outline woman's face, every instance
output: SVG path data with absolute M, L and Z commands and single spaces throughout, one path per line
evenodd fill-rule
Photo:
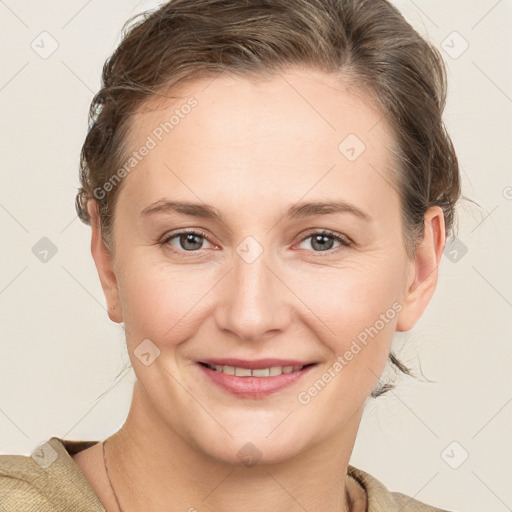
M 173 89 L 177 97 L 163 107 L 155 104 L 135 117 L 129 141 L 133 153 L 118 199 L 114 221 L 115 261 L 100 264 L 99 251 L 95 256 L 114 321 L 124 322 L 132 365 L 154 417 L 202 453 L 236 464 L 243 455 L 276 463 L 313 447 L 355 435 L 366 398 L 375 387 L 387 359 L 394 331 L 411 329 L 431 296 L 413 290 L 418 273 L 418 262 L 408 260 L 403 246 L 399 196 L 391 184 L 392 134 L 382 116 L 363 95 L 356 95 L 329 75 L 310 70 L 296 69 L 257 84 L 225 75 L 189 83 Z M 251 365 L 266 377 L 243 376 Z M 221 372 L 204 367 L 207 362 L 228 367 Z M 289 374 L 286 366 L 311 365 Z

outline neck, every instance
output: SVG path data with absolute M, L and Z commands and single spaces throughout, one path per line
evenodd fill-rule
M 165 424 L 148 401 L 138 382 L 136 381 L 129 415 L 123 427 L 108 439 L 107 456 L 110 479 L 123 512 L 131 512 L 144 509 L 148 512 L 166 510 L 170 512 L 178 511 L 225 512 L 235 510 L 243 510 L 247 512 L 260 511 L 263 503 L 272 503 L 272 510 L 279 511 L 322 510 L 336 512 L 353 511 L 346 484 L 346 473 L 362 411 L 353 420 L 349 427 L 335 438 L 324 441 L 297 456 L 278 464 L 234 467 L 211 457 L 198 450 Z

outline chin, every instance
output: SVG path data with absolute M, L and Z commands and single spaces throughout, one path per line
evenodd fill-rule
M 228 443 L 217 445 L 210 445 L 201 447 L 203 452 L 213 459 L 224 464 L 241 468 L 246 467 L 255 467 L 282 463 L 300 454 L 301 448 L 290 439 L 285 437 L 270 442 L 267 440 L 244 438 L 245 439 L 233 439 Z
M 205 454 L 218 462 L 232 466 L 243 467 L 251 467 L 261 465 L 279 464 L 295 457 L 307 448 L 309 435 L 303 429 L 293 432 L 278 423 L 281 419 L 277 422 L 263 423 L 265 427 L 261 428 L 262 423 L 256 429 L 257 421 L 254 419 L 252 428 L 243 428 L 243 424 L 236 427 L 227 428 L 233 438 L 224 430 L 215 432 L 219 435 L 212 435 L 212 431 L 206 432 L 204 436 L 198 432 L 194 432 L 190 441 L 195 445 L 197 450 Z

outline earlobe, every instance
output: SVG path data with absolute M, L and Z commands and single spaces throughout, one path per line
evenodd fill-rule
M 417 247 L 416 255 L 410 266 L 403 296 L 401 301 L 403 308 L 398 318 L 396 330 L 400 332 L 406 332 L 413 328 L 427 307 L 435 291 L 438 278 L 438 269 L 446 240 L 443 210 L 437 206 L 432 206 L 427 211 L 424 218 L 425 225 L 424 238 Z
M 92 234 L 91 239 L 91 251 L 98 273 L 107 304 L 107 310 L 109 317 L 113 322 L 120 323 L 123 321 L 118 292 L 116 276 L 114 270 L 112 257 L 102 238 L 98 208 L 97 202 L 91 199 L 88 203 L 88 210 L 91 221 Z

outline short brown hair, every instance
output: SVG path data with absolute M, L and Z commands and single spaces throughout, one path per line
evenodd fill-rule
M 87 203 L 91 199 L 98 203 L 101 231 L 106 246 L 113 250 L 112 230 L 115 202 L 121 187 L 117 186 L 99 198 L 94 191 L 103 186 L 124 163 L 128 150 L 126 143 L 131 119 L 145 101 L 166 91 L 181 81 L 227 72 L 249 78 L 268 76 L 294 65 L 307 66 L 328 73 L 335 73 L 366 91 L 377 104 L 393 131 L 400 165 L 393 173 L 393 183 L 401 198 L 403 237 L 408 256 L 412 258 L 424 232 L 424 214 L 431 205 L 438 205 L 443 209 L 447 236 L 452 231 L 456 204 L 461 192 L 458 162 L 452 142 L 445 129 L 442 118 L 446 97 L 446 70 L 439 50 L 419 35 L 394 6 L 384 0 L 172 0 L 155 11 L 141 14 L 128 21 L 124 28 L 122 42 L 104 65 L 101 90 L 93 98 L 89 115 L 89 130 L 81 151 L 80 172 L 81 187 L 76 197 L 76 209 L 80 220 L 90 224 Z M 402 372 L 411 373 L 391 352 L 390 361 Z M 393 386 L 386 385 L 372 395 L 380 394 Z

